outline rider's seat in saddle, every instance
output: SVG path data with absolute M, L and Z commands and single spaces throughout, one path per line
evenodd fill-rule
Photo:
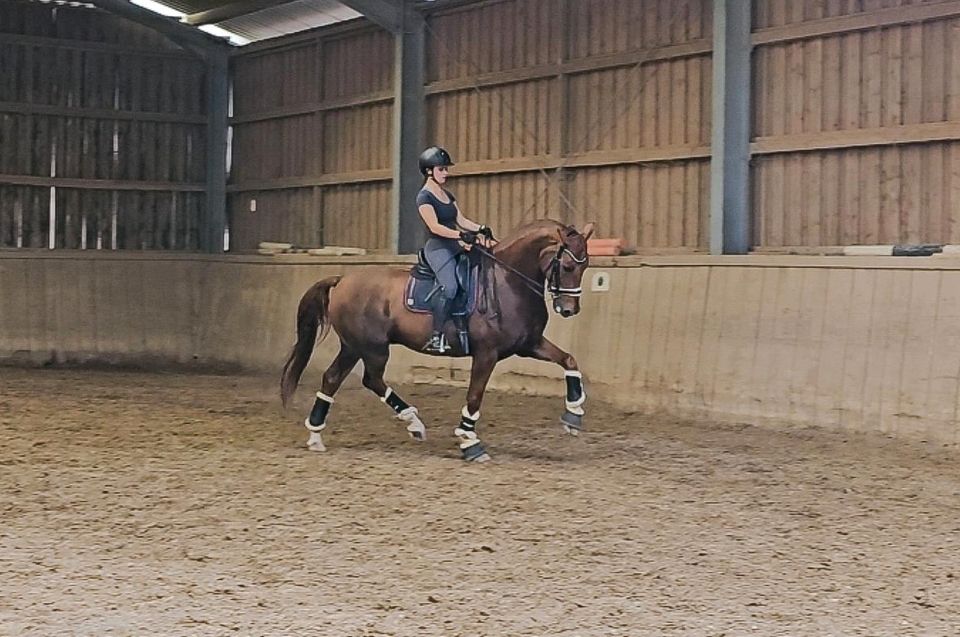
M 461 321 L 473 313 L 477 304 L 479 261 L 471 257 L 471 253 L 462 253 L 457 256 L 456 267 L 456 274 L 459 287 L 459 291 L 452 304 L 450 313 L 456 322 L 459 330 L 465 331 L 465 320 L 461 326 Z M 409 281 L 405 289 L 405 305 L 409 311 L 420 313 L 432 313 L 430 300 L 434 294 L 440 294 L 440 289 L 433 272 L 426 260 L 423 249 L 418 254 L 418 263 L 411 268 Z

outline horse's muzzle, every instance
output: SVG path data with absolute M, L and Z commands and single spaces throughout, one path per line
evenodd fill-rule
M 553 305 L 554 312 L 565 318 L 569 318 L 579 313 L 579 304 L 575 304 L 571 306 L 555 301 Z

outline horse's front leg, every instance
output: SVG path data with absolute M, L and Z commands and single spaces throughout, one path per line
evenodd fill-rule
M 586 397 L 581 373 L 576 360 L 572 355 L 564 351 L 546 338 L 542 338 L 535 346 L 518 354 L 522 356 L 555 363 L 565 370 L 566 391 L 565 404 L 565 411 L 560 419 L 566 432 L 576 437 L 583 428 L 582 420 L 585 412 L 583 407 Z
M 492 459 L 479 439 L 476 428 L 480 415 L 480 409 L 487 384 L 498 359 L 495 354 L 479 353 L 473 357 L 470 382 L 467 397 L 467 403 L 462 409 L 460 422 L 454 432 L 458 439 L 463 459 L 468 461 L 483 462 Z

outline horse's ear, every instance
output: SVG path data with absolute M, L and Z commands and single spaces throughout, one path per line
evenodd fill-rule
M 588 239 L 592 236 L 595 226 L 594 222 L 588 222 L 584 227 L 581 233 L 586 241 Z

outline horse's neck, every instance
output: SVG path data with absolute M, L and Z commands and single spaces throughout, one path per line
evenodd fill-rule
M 542 283 L 545 277 L 540 267 L 540 256 L 543 250 L 555 242 L 555 231 L 545 229 L 530 236 L 521 238 L 511 242 L 497 253 L 498 258 L 531 279 Z

